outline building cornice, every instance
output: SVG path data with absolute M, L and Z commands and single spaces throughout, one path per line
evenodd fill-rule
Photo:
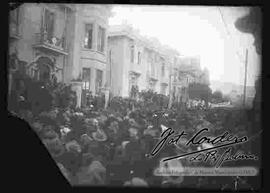
M 107 64 L 107 61 L 103 61 L 95 58 L 81 57 L 81 59 L 84 59 L 97 61 L 104 64 Z
M 138 34 L 128 26 L 111 26 L 114 27 L 118 27 L 121 29 L 113 30 L 109 30 L 108 37 L 115 37 L 124 36 L 137 42 L 150 51 L 156 52 L 163 57 L 166 61 L 166 55 L 167 57 L 176 56 L 176 57 L 180 54 L 176 52 L 178 51 L 172 51 L 164 47 L 166 47 L 167 46 L 160 45 L 153 43 L 145 37 L 142 36 Z

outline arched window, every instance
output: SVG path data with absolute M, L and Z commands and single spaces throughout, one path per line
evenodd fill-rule
M 37 61 L 31 64 L 29 70 L 29 74 L 33 79 L 38 80 L 44 82 L 51 81 L 52 77 L 52 73 L 53 63 L 49 58 L 45 57 L 40 57 Z

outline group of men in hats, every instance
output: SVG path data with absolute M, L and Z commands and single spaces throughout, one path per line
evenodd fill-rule
M 144 186 L 180 186 L 184 184 L 186 180 L 192 178 L 182 177 L 170 177 L 154 176 L 155 169 L 162 167 L 161 160 L 165 157 L 192 151 L 182 143 L 172 146 L 166 146 L 158 155 L 153 157 L 149 156 L 154 147 L 158 142 L 161 136 L 162 132 L 171 127 L 177 132 L 182 129 L 188 132 L 189 122 L 196 122 L 198 126 L 193 125 L 191 133 L 199 130 L 203 127 L 208 127 L 210 131 L 214 130 L 213 125 L 205 120 L 205 116 L 184 113 L 180 116 L 175 112 L 163 112 L 143 111 L 139 109 L 127 111 L 126 113 L 113 113 L 108 111 L 78 112 L 71 109 L 62 110 L 55 109 L 41 114 L 36 118 L 30 113 L 25 113 L 26 118 L 40 137 L 59 167 L 63 174 L 71 184 L 78 185 L 87 185 Z M 166 167 L 178 168 L 182 169 L 188 164 L 183 160 L 175 160 L 167 163 Z M 195 183 L 196 180 L 190 183 Z

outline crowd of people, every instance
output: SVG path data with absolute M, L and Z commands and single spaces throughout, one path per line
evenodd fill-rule
M 17 82 L 9 99 L 9 108 L 20 117 L 27 121 L 46 147 L 66 178 L 73 185 L 106 186 L 141 186 L 150 187 L 154 186 L 171 187 L 204 187 L 222 188 L 225 179 L 229 179 L 228 184 L 233 184 L 231 177 L 179 176 L 155 176 L 154 171 L 162 165 L 161 160 L 166 157 L 188 152 L 194 151 L 196 147 L 188 147 L 184 145 L 184 139 L 181 139 L 178 145 L 165 145 L 157 155 L 151 157 L 151 152 L 159 140 L 164 128 L 172 128 L 176 132 L 184 131 L 191 135 L 203 128 L 209 128 L 209 136 L 215 136 L 226 131 L 239 136 L 249 135 L 253 127 L 248 116 L 244 110 L 222 109 L 207 109 L 197 105 L 190 107 L 175 103 L 168 109 L 168 98 L 151 92 L 141 92 L 137 99 L 116 97 L 111 99 L 107 108 L 104 108 L 104 96 L 91 98 L 87 104 L 88 108 L 76 108 L 68 87 L 62 86 L 44 86 L 34 83 L 26 78 L 18 78 L 18 85 Z M 168 161 L 168 167 L 182 168 L 202 165 L 208 163 L 190 163 L 185 159 Z M 249 144 L 242 146 L 234 146 L 250 152 Z
M 218 188 L 222 187 L 222 183 L 218 183 L 215 177 L 210 183 L 209 177 L 183 176 L 178 177 L 158 176 L 154 175 L 154 170 L 159 167 L 163 158 L 193 150 L 180 143 L 177 149 L 175 146 L 166 146 L 155 156 L 151 158 L 150 154 L 154 147 L 159 141 L 163 128 L 172 128 L 176 131 L 184 130 L 191 134 L 205 127 L 209 128 L 212 136 L 213 136 L 225 129 L 232 129 L 241 135 L 248 135 L 248 124 L 244 124 L 247 118 L 238 114 L 238 119 L 233 118 L 230 112 L 217 112 L 218 110 L 207 111 L 200 109 L 195 109 L 178 111 L 174 108 L 170 110 L 160 108 L 159 110 L 150 107 L 145 104 L 141 105 L 132 103 L 128 100 L 117 98 L 118 104 L 114 101 L 108 109 L 94 107 L 86 109 L 60 108 L 54 108 L 48 111 L 43 111 L 37 115 L 33 115 L 30 110 L 20 111 L 23 118 L 28 121 L 49 151 L 51 155 L 68 181 L 73 185 L 79 185 L 100 186 L 104 185 L 115 186 L 147 186 L 200 187 L 205 186 L 209 187 L 209 183 Z M 169 163 L 181 168 L 198 164 L 199 163 L 191 163 L 184 159 L 170 162 Z

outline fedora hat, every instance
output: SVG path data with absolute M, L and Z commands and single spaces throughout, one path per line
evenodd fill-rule
M 37 132 L 41 131 L 43 128 L 43 127 L 42 123 L 39 122 L 36 122 L 32 123 L 32 125 L 33 129 Z
M 53 157 L 57 157 L 63 154 L 65 150 L 63 145 L 59 139 L 57 138 L 53 139 L 45 139 L 42 141 L 43 143 L 48 149 L 50 153 Z
M 119 125 L 117 121 L 112 121 L 109 125 L 109 127 L 107 127 L 115 133 L 117 133 L 118 129 L 119 129 Z
M 104 115 L 102 115 L 96 118 L 97 119 L 99 123 L 105 123 L 108 118 Z
M 81 152 L 81 148 L 77 141 L 73 140 L 65 144 L 66 148 L 68 151 L 73 150 L 78 151 L 76 152 Z
M 107 140 L 107 136 L 103 130 L 99 129 L 97 129 L 97 131 L 92 133 L 92 136 L 94 140 L 99 141 L 106 141 Z
M 135 121 L 136 120 L 132 118 L 128 120 L 131 127 L 139 128 L 140 127 L 139 124 Z
M 45 130 L 43 136 L 45 138 L 51 139 L 58 138 L 59 138 L 58 132 L 57 134 L 54 130 L 50 129 L 47 129 L 49 130 Z
M 82 143 L 87 144 L 91 142 L 92 141 L 94 140 L 89 136 L 90 135 L 84 134 L 82 135 L 81 135 L 80 139 Z

